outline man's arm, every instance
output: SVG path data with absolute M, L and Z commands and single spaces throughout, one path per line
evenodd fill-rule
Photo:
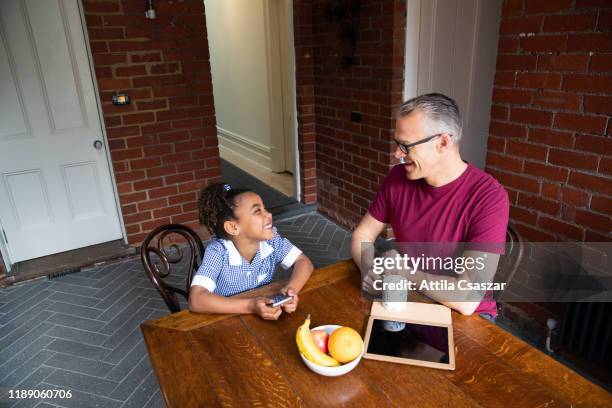
M 367 212 L 352 234 L 350 250 L 352 258 L 355 263 L 359 268 L 363 277 L 371 268 L 374 255 L 374 242 L 379 235 L 384 231 L 386 224 L 379 221 Z M 368 252 L 364 253 L 364 248 Z
M 458 281 L 463 280 L 470 282 L 493 282 L 499 260 L 499 254 L 481 252 L 479 251 L 465 251 L 461 257 L 475 259 L 480 257 L 483 261 L 484 267 L 482 270 L 472 270 L 452 276 L 444 276 L 418 271 L 413 274 L 409 273 L 400 273 L 405 276 L 411 281 L 415 282 L 418 289 L 424 279 L 429 282 L 446 281 L 454 284 L 455 290 L 451 291 L 427 290 L 421 290 L 419 291 L 432 299 L 457 311 L 464 315 L 471 315 L 476 310 L 485 294 L 485 291 L 479 291 L 475 290 L 465 291 L 458 289 Z

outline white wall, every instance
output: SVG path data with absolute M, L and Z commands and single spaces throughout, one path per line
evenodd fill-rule
M 215 106 L 221 154 L 227 148 L 271 169 L 271 136 L 270 87 L 268 81 L 268 70 L 266 54 L 266 31 L 264 11 L 264 0 L 204 0 Z
M 461 142 L 461 154 L 463 159 L 481 168 L 485 165 L 492 92 L 494 79 L 501 5 L 501 0 L 407 0 L 407 33 L 404 100 L 417 95 L 432 92 L 439 92 L 455 99 L 461 111 L 463 122 L 463 134 Z

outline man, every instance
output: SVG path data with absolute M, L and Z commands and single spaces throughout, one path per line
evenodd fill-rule
M 494 178 L 461 159 L 459 144 L 462 134 L 461 120 L 458 107 L 455 101 L 441 94 L 433 93 L 416 97 L 404 103 L 399 110 L 394 138 L 397 145 L 394 155 L 401 163 L 394 166 L 384 181 L 368 211 L 352 234 L 351 251 L 353 259 L 361 269 L 366 286 L 379 277 L 372 274 L 372 262 L 365 253 L 390 222 L 397 243 L 467 243 L 472 246 L 462 253 L 464 257 L 480 258 L 486 269 L 466 274 L 456 273 L 443 277 L 436 273 L 420 270 L 403 273 L 412 282 L 430 281 L 443 279 L 457 284 L 461 279 L 471 281 L 485 281 L 495 273 L 499 259 L 499 254 L 503 254 L 505 237 L 509 214 L 509 200 L 505 190 Z M 497 316 L 496 303 L 489 297 L 483 298 L 485 291 L 481 290 L 464 293 L 424 289 L 420 291 L 467 316 L 475 312 Z

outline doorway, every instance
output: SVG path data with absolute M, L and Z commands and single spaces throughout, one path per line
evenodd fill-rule
M 463 120 L 463 133 L 461 145 L 461 154 L 463 159 L 481 168 L 485 165 L 487 144 L 496 61 L 502 0 L 408 0 L 406 42 L 405 79 L 404 99 L 431 92 L 441 92 L 457 101 Z
M 77 0 L 57 2 L 38 2 L 35 7 L 31 2 L 7 0 L 0 3 L 0 213 L 3 259 L 9 265 L 26 260 L 120 239 L 123 235 L 110 168 L 90 63 L 89 53 L 84 35 L 82 11 Z
M 236 187 L 249 187 L 259 193 L 268 208 L 284 206 L 298 201 L 300 185 L 298 176 L 295 81 L 292 2 L 288 0 L 204 0 L 220 155 L 222 179 Z

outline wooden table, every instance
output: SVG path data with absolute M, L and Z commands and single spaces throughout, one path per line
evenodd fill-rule
M 361 298 L 358 270 L 351 261 L 345 261 L 317 270 L 301 293 L 298 311 L 291 315 L 283 314 L 278 321 L 266 321 L 251 315 L 198 315 L 185 311 L 146 322 L 141 326 L 152 362 L 166 403 L 170 407 L 251 406 L 398 406 L 436 407 L 447 406 L 514 406 L 527 407 L 612 406 L 611 394 L 529 345 L 482 318 L 475 316 L 466 317 L 453 312 L 454 332 L 456 352 L 456 371 L 446 371 L 363 359 L 353 371 L 342 377 L 322 377 L 309 370 L 300 359 L 294 334 L 308 312 L 312 315 L 312 327 L 323 324 L 349 325 L 364 334 L 371 303 Z M 259 294 L 270 294 L 277 291 L 282 281 L 253 291 Z

